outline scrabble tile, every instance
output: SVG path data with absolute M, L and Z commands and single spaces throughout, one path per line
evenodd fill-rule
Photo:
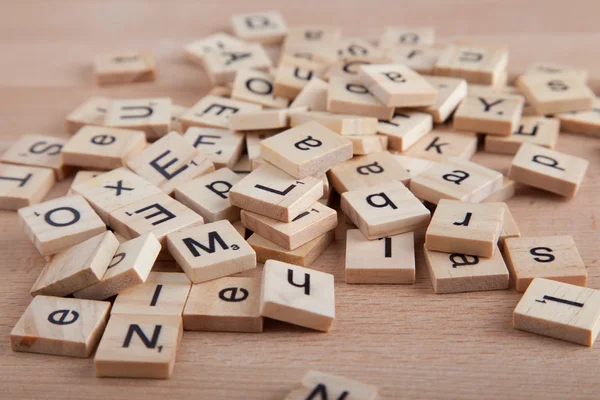
M 583 81 L 587 81 L 588 74 L 586 70 L 571 67 L 552 63 L 536 63 L 529 66 L 525 72 L 524 75 L 549 75 L 551 76 L 557 74 L 569 73 L 573 73 L 579 76 Z
M 390 150 L 405 151 L 417 142 L 431 131 L 433 127 L 433 120 L 431 115 L 421 112 L 401 110 L 394 113 L 394 117 L 390 121 L 380 120 L 378 123 L 377 133 L 384 135 L 388 137 L 388 146 Z
M 40 295 L 34 298 L 11 332 L 10 337 L 10 343 L 13 351 L 86 358 L 93 352 L 102 335 L 109 315 L 110 303 L 106 302 L 45 296 Z
M 183 138 L 201 153 L 207 156 L 216 168 L 232 168 L 239 159 L 244 149 L 244 144 L 245 136 L 243 133 L 233 132 L 227 129 L 215 128 L 190 127 L 185 132 Z
M 545 278 L 581 286 L 587 286 L 587 273 L 585 265 L 571 236 L 549 236 L 542 237 L 508 238 L 505 241 L 504 255 L 511 274 L 511 279 L 518 292 L 524 292 L 534 278 Z
M 45 256 L 53 254 L 93 237 L 105 231 L 106 226 L 82 196 L 67 196 L 22 208 L 18 210 L 19 219 L 27 235 L 41 255 Z
M 425 247 L 424 252 L 425 261 L 429 274 L 434 292 L 438 294 L 496 290 L 501 290 L 509 288 L 509 273 L 499 250 L 494 252 L 494 256 L 490 258 L 454 253 L 439 252 L 430 250 Z
M 274 108 L 279 109 L 287 107 L 288 103 L 288 99 L 282 97 L 274 96 L 273 92 L 274 86 L 274 78 L 271 74 L 251 69 L 240 69 L 237 72 L 234 82 L 231 97 L 236 100 L 240 100 L 262 105 L 267 108 Z
M 229 128 L 234 131 L 257 130 L 271 129 L 286 128 L 289 124 L 289 116 L 291 113 L 289 109 L 272 109 L 270 110 L 262 110 L 254 112 L 241 114 L 234 114 L 229 119 Z
M 156 61 L 153 52 L 149 50 L 129 50 L 110 53 L 100 54 L 94 58 L 94 77 L 98 85 L 131 83 L 133 82 L 154 81 L 156 77 Z
M 398 45 L 389 49 L 386 54 L 391 59 L 393 64 L 403 64 L 420 74 L 431 75 L 439 57 L 443 50 L 442 48 L 418 44 L 405 44 L 403 45 Z
M 494 192 L 489 196 L 484 199 L 483 202 L 488 203 L 498 202 L 502 202 L 514 196 L 515 194 L 515 190 L 516 182 L 506 177 L 503 177 L 503 182 L 502 187 Z
M 17 210 L 40 202 L 52 188 L 56 181 L 54 173 L 52 169 L 29 166 L 25 166 L 6 164 L 0 163 L 0 210 Z
M 410 232 L 382 238 L 378 240 L 369 240 L 357 229 L 351 229 L 347 231 L 345 257 L 345 279 L 347 284 L 411 284 L 415 282 L 415 266 L 414 233 Z
M 166 235 L 170 233 L 191 227 L 203 224 L 203 218 L 184 205 L 165 194 L 161 193 L 156 195 L 150 196 L 129 204 L 109 213 L 109 225 L 126 238 L 132 239 L 142 235 L 148 232 L 152 232 L 162 244 L 163 248 L 166 246 Z
M 171 129 L 182 134 L 184 131 L 182 127 L 181 117 L 186 111 L 187 113 L 188 108 L 180 105 L 172 104 L 171 109 Z
M 321 180 L 311 176 L 298 180 L 275 167 L 265 164 L 253 171 L 247 176 L 232 187 L 229 193 L 230 203 L 234 206 L 276 219 L 285 222 L 290 222 L 320 198 L 323 193 L 323 185 Z
M 594 94 L 586 84 L 577 74 L 571 73 L 561 73 L 563 74 L 545 75 L 534 74 L 532 75 L 522 75 L 517 81 L 517 87 L 522 91 L 524 95 L 536 111 L 545 115 L 577 111 L 583 111 L 590 110 L 593 106 L 595 99 Z
M 379 47 L 387 49 L 394 48 L 401 45 L 414 45 L 418 44 L 425 45 L 431 45 L 434 43 L 435 35 L 435 30 L 433 27 L 421 26 L 387 26 L 379 41 Z
M 71 134 L 75 133 L 84 126 L 88 125 L 99 126 L 103 126 L 107 110 L 111 100 L 109 98 L 97 96 L 92 96 L 67 115 L 65 119 L 65 129 L 67 133 Z
M 139 153 L 146 147 L 147 143 L 145 133 L 141 131 L 113 128 L 89 126 L 85 126 L 76 133 L 65 145 L 62 150 L 63 163 L 83 168 L 91 168 L 108 170 L 125 166 L 125 162 Z
M 258 333 L 263 331 L 263 319 L 260 313 L 260 279 L 243 277 L 226 277 L 194 285 L 191 290 L 183 313 L 183 325 L 185 330 L 200 331 L 235 332 L 247 332 Z
M 427 230 L 425 238 L 425 247 L 429 250 L 445 252 L 466 254 L 490 258 L 494 255 L 504 222 L 504 207 L 498 205 L 481 203 L 464 203 L 460 201 L 441 199 L 438 204 Z
M 436 103 L 433 105 L 421 108 L 420 111 L 431 114 L 435 123 L 444 123 L 456 109 L 466 96 L 467 94 L 467 84 L 464 79 L 448 77 L 429 76 L 424 77 L 428 82 L 428 83 L 436 89 L 438 94 Z
M 477 203 L 482 201 L 501 188 L 503 184 L 503 174 L 475 163 L 455 157 L 439 163 L 410 180 L 410 190 L 420 199 L 436 204 L 442 199 L 460 200 L 466 202 Z
M 327 102 L 328 84 L 320 79 L 315 77 L 313 77 L 304 87 L 288 107 L 293 108 L 302 107 L 306 106 L 311 111 L 327 111 Z
M 314 121 L 341 135 L 375 135 L 377 131 L 378 121 L 376 118 L 350 115 L 335 114 L 321 111 L 308 111 L 306 112 L 296 112 L 290 115 L 290 126 L 295 127 L 310 121 Z
M 391 58 L 387 56 L 354 56 L 352 57 L 345 57 L 333 62 L 324 74 L 324 79 L 330 81 L 333 77 L 338 77 L 354 81 L 358 79 L 360 67 L 367 65 L 378 64 L 388 64 L 392 62 Z
M 453 157 L 458 157 L 468 159 L 474 155 L 477 149 L 477 136 L 473 133 L 461 131 L 434 129 L 409 148 L 403 155 L 434 161 L 443 161 Z
M 257 43 L 245 44 L 237 46 L 230 46 L 228 49 L 215 51 L 205 54 L 203 58 L 203 65 L 210 81 L 214 85 L 222 85 L 234 81 L 236 74 L 240 69 L 251 68 L 258 70 L 265 71 L 272 67 L 272 61 L 264 50 L 263 46 Z
M 358 381 L 339 376 L 329 374 L 318 371 L 312 370 L 307 372 L 303 378 L 299 387 L 288 394 L 283 400 L 329 399 L 327 398 L 342 400 L 342 399 L 373 400 L 378 399 L 378 388 Z
M 339 46 L 342 40 L 335 40 L 326 42 L 316 43 L 287 42 L 282 50 L 282 54 L 318 62 L 330 64 L 341 58 Z
M 227 168 L 223 168 L 179 185 L 175 190 L 175 198 L 183 204 L 197 213 L 202 216 L 205 221 L 210 222 L 214 222 L 225 219 L 233 222 L 240 219 L 240 212 L 239 208 L 232 205 L 229 200 L 229 192 L 233 186 L 241 180 L 239 176 L 231 170 Z
M 352 157 L 352 145 L 350 141 L 316 122 L 312 121 L 293 128 L 261 141 L 260 156 L 266 161 L 276 166 L 294 177 L 301 179 L 310 175 L 323 173 L 336 164 Z
M 572 197 L 576 195 L 583 180 L 589 163 L 587 160 L 553 150 L 527 143 L 523 143 L 513 159 L 509 172 L 508 177 L 514 181 L 522 183 L 566 197 Z
M 384 151 L 388 149 L 388 137 L 384 135 L 366 135 L 362 136 L 344 136 L 351 141 L 352 145 L 352 151 L 354 155 L 365 155 Z
M 578 133 L 596 137 L 600 137 L 600 99 L 596 97 L 591 110 L 567 113 L 559 113 L 554 116 L 560 120 L 560 127 L 563 132 Z
M 220 128 L 228 128 L 229 125 L 228 120 L 229 116 L 248 112 L 256 112 L 261 110 L 262 106 L 246 102 L 228 99 L 221 97 L 208 95 L 204 97 L 181 116 L 182 124 L 182 128 L 187 131 L 189 127 L 194 126 Z
M 382 64 L 378 65 L 374 65 L 360 66 L 359 71 L 358 78 L 363 85 L 379 100 L 384 104 L 388 106 L 399 107 L 414 107 L 435 105 L 437 98 L 437 90 L 422 77 L 417 73 L 405 65 L 397 64 Z
M 166 379 L 170 377 L 173 371 L 176 357 L 183 332 L 182 325 L 182 320 L 180 316 L 128 315 L 112 315 L 109 321 L 95 356 L 94 361 L 94 369 L 96 377 L 160 378 L 158 379 Z
M 339 77 L 332 77 L 329 82 L 327 100 L 327 111 L 337 113 L 360 115 L 385 120 L 391 120 L 394 112 L 394 107 L 385 105 L 380 101 L 362 84 L 357 81 Z
M 148 277 L 161 249 L 160 243 L 152 233 L 148 233 L 137 238 L 121 243 L 109 263 L 106 272 L 100 281 L 73 293 L 73 297 L 97 300 L 103 300 L 115 295 L 127 289 L 144 283 Z
M 170 233 L 167 237 L 169 251 L 193 283 L 200 283 L 230 275 L 256 267 L 256 256 L 254 250 L 246 243 L 244 239 L 236 230 L 229 221 L 223 220 Z
M 184 48 L 184 53 L 187 60 L 196 64 L 203 65 L 204 56 L 209 53 L 217 51 L 226 51 L 232 48 L 243 46 L 245 42 L 227 33 L 221 32 L 216 32 L 218 33 L 211 34 L 201 39 L 186 44 Z
M 394 181 L 398 181 L 408 185 L 409 175 L 390 152 L 380 152 L 356 157 L 333 166 L 328 173 L 333 187 L 337 193 L 341 194 L 346 192 L 378 185 Z
M 151 196 L 162 193 L 160 189 L 138 175 L 125 168 L 121 168 L 102 173 L 95 177 L 89 178 L 84 182 L 72 185 L 73 192 L 84 197 L 105 224 L 108 224 L 108 214 L 122 207 Z
M 251 212 L 244 210 L 241 211 L 241 221 L 244 226 L 261 236 L 273 242 L 287 250 L 293 250 L 303 245 L 333 229 L 337 226 L 337 215 L 336 211 L 315 201 L 311 207 L 299 215 L 292 222 L 283 222 Z
M 535 278 L 517 305 L 513 313 L 513 328 L 555 338 L 587 346 L 593 346 L 600 328 L 598 322 L 600 315 L 600 291 L 540 278 Z
M 142 99 L 114 100 L 109 105 L 105 120 L 105 126 L 110 127 L 131 129 L 144 131 L 149 140 L 155 140 L 167 134 L 171 128 L 171 105 L 172 103 L 170 98 L 140 98 Z
M 200 153 L 191 143 L 176 132 L 171 132 L 154 143 L 137 155 L 127 161 L 127 166 L 136 173 L 163 190 L 166 194 L 171 194 L 177 186 L 187 181 L 215 170 L 214 164 L 205 155 Z
M 491 85 L 497 83 L 502 77 L 506 70 L 508 62 L 508 50 L 501 48 L 495 48 L 476 45 L 454 44 L 446 47 L 439 57 L 434 69 L 433 74 L 439 76 L 459 77 L 466 79 L 468 83 L 484 84 Z
M 273 260 L 268 260 L 265 264 L 263 272 L 260 305 L 260 314 L 266 317 L 325 332 L 329 331 L 335 317 L 334 280 L 334 275 Z
M 287 99 L 294 99 L 311 80 L 314 77 L 321 78 L 328 67 L 327 64 L 317 62 L 283 55 L 274 77 L 274 87 L 273 94 Z
M 338 58 L 341 59 L 352 57 L 383 57 L 385 54 L 384 50 L 380 49 L 364 38 L 356 37 L 347 37 L 336 43 L 337 46 Z
M 394 157 L 407 172 L 410 180 L 411 179 L 420 174 L 420 173 L 437 164 L 435 161 L 431 161 L 414 157 L 406 156 L 399 154 L 392 154 Z
M 231 16 L 231 21 L 234 33 L 237 37 L 243 40 L 254 42 L 254 41 L 267 44 L 276 44 L 282 42 L 287 33 L 287 26 L 284 18 L 278 11 L 267 11 L 265 12 L 259 12 L 243 14 L 235 14 Z
M 104 275 L 119 246 L 119 242 L 111 231 L 107 231 L 75 245 L 54 255 L 43 269 L 30 291 L 32 296 L 42 295 L 55 296 L 66 296 L 100 281 Z
M 62 138 L 40 135 L 34 135 L 24 134 L 4 152 L 0 158 L 1 162 L 12 164 L 50 168 L 54 171 L 57 180 L 63 180 L 71 170 L 64 163 L 61 156 L 61 151 L 67 140 Z
M 516 154 L 522 143 L 529 143 L 552 149 L 554 148 L 558 139 L 560 128 L 560 121 L 555 118 L 546 118 L 542 116 L 530 116 L 526 117 L 522 117 L 517 129 L 509 136 L 503 137 L 486 135 L 485 142 L 485 151 L 493 153 Z
M 287 250 L 283 247 L 255 233 L 247 239 L 247 243 L 255 250 L 257 258 L 257 262 L 264 263 L 268 260 L 275 260 L 305 267 L 310 267 L 313 263 L 327 248 L 334 241 L 334 230 L 330 230 L 324 234 L 317 237 L 293 250 Z
M 368 239 L 372 240 L 387 236 L 391 236 L 413 231 L 428 225 L 430 218 L 430 213 L 416 197 L 400 182 L 394 181 L 387 183 L 347 192 L 341 195 L 341 209 Z
M 173 316 L 181 316 L 192 285 L 191 281 L 184 273 L 162 272 L 151 272 L 145 282 L 125 290 L 119 293 L 115 300 L 111 311 L 111 315 L 121 314 L 138 315 Z
M 341 38 L 341 28 L 334 26 L 309 24 L 311 25 L 295 25 L 288 28 L 288 33 L 285 40 L 284 46 L 291 43 L 303 43 L 316 44 L 339 41 Z
M 500 93 L 496 95 L 479 96 L 477 95 L 467 95 L 463 102 L 459 105 L 454 114 L 453 125 L 454 129 L 483 133 L 494 135 L 508 136 L 517 130 L 522 111 L 524 100 L 522 96 Z

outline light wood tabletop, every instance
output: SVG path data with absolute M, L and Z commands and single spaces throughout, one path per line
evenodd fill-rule
M 446 295 L 435 295 L 422 259 L 422 233 L 417 240 L 417 276 L 415 285 L 348 285 L 344 284 L 343 243 L 336 241 L 312 267 L 335 275 L 336 317 L 332 330 L 327 334 L 268 320 L 263 334 L 185 332 L 171 380 L 95 379 L 92 360 L 11 352 L 8 339 L 11 330 L 31 300 L 29 290 L 45 263 L 18 225 L 16 212 L 0 212 L 0 263 L 1 269 L 0 312 L 0 398 L 168 399 L 189 397 L 212 399 L 280 399 L 297 384 L 307 370 L 316 369 L 377 385 L 383 399 L 418 398 L 521 398 L 568 399 L 596 397 L 600 387 L 600 345 L 589 348 L 512 329 L 512 311 L 522 295 L 512 290 Z M 33 133 L 64 136 L 64 116 L 92 94 L 125 98 L 170 95 L 175 103 L 190 106 L 207 93 L 211 86 L 203 70 L 184 61 L 183 46 L 190 41 L 230 27 L 229 16 L 235 12 L 281 10 L 289 24 L 332 24 L 342 26 L 345 35 L 377 39 L 385 25 L 431 25 L 437 28 L 438 42 L 464 41 L 506 45 L 510 51 L 509 70 L 514 77 L 530 64 L 540 61 L 564 64 L 589 70 L 591 87 L 600 94 L 599 1 L 564 1 L 547 0 L 461 1 L 426 0 L 406 2 L 388 0 L 377 2 L 305 0 L 300 2 L 266 1 L 163 1 L 110 0 L 101 2 L 28 0 L 0 3 L 0 119 L 1 123 L 0 152 L 22 134 Z M 589 272 L 589 287 L 600 289 L 600 139 L 561 133 L 557 149 L 587 159 L 591 163 L 579 194 L 571 201 L 530 188 L 520 187 L 516 196 L 507 202 L 524 236 L 572 235 Z M 96 53 L 123 48 L 151 48 L 157 54 L 158 76 L 156 82 L 98 88 L 93 81 L 91 62 Z M 479 153 L 472 160 L 506 173 L 512 157 Z M 48 198 L 65 195 L 70 178 L 57 184 Z

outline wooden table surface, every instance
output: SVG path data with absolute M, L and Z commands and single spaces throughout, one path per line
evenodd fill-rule
M 512 311 L 521 296 L 513 290 L 447 295 L 434 295 L 418 245 L 416 285 L 406 286 L 345 285 L 343 267 L 343 243 L 335 242 L 312 267 L 336 275 L 336 319 L 332 332 L 325 334 L 268 320 L 263 334 L 185 332 L 172 378 L 166 381 L 94 378 L 92 360 L 11 352 L 8 335 L 30 301 L 29 289 L 45 264 L 18 225 L 15 212 L 0 212 L 0 264 L 3 284 L 0 290 L 0 356 L 0 398 L 56 398 L 115 399 L 142 398 L 281 399 L 310 368 L 358 379 L 379 386 L 382 398 L 460 398 L 464 399 L 507 398 L 575 399 L 596 397 L 600 386 L 600 345 L 589 348 L 512 329 Z M 290 24 L 334 24 L 343 27 L 345 35 L 377 38 L 385 24 L 436 25 L 440 43 L 460 40 L 507 45 L 510 50 L 509 71 L 515 76 L 535 61 L 558 62 L 590 70 L 590 85 L 600 94 L 600 30 L 598 20 L 600 1 L 565 1 L 480 0 L 446 1 L 440 0 L 360 2 L 305 0 L 300 2 L 266 1 L 137 1 L 133 0 L 91 1 L 28 1 L 0 2 L 0 151 L 25 132 L 63 136 L 63 116 L 91 95 L 122 97 L 171 96 L 177 104 L 192 105 L 210 89 L 205 72 L 183 60 L 183 44 L 228 27 L 230 13 L 279 9 Z M 600 288 L 600 139 L 562 133 L 557 149 L 589 159 L 590 167 L 578 196 L 570 201 L 530 188 L 521 188 L 508 203 L 524 236 L 572 235 L 589 271 L 589 287 Z M 96 53 L 117 48 L 146 48 L 156 51 L 159 73 L 157 82 L 98 89 L 92 78 L 91 61 Z M 473 160 L 506 173 L 511 157 L 477 153 Z M 69 178 L 52 189 L 51 198 L 66 194 Z

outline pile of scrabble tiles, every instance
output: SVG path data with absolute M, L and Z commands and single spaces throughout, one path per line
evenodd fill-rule
M 513 313 L 516 328 L 592 346 L 600 325 L 600 292 L 586 288 L 586 268 L 571 237 L 522 237 L 505 201 L 514 194 L 516 181 L 566 197 L 575 196 L 584 178 L 588 161 L 553 149 L 560 131 L 600 136 L 600 104 L 586 84 L 586 71 L 545 64 L 534 65 L 516 81 L 516 87 L 507 86 L 508 50 L 476 44 L 435 45 L 433 28 L 387 28 L 377 46 L 362 38 L 342 38 L 337 27 L 304 26 L 289 29 L 279 12 L 267 12 L 232 16 L 233 35 L 218 32 L 184 47 L 188 60 L 202 66 L 215 88 L 190 108 L 172 103 L 171 98 L 115 99 L 92 97 L 65 117 L 70 139 L 25 134 L 1 156 L 0 204 L 4 210 L 17 210 L 26 234 L 47 262 L 30 292 L 34 298 L 11 334 L 12 350 L 88 358 L 95 349 L 94 365 L 96 376 L 168 378 L 172 372 L 183 331 L 263 332 L 263 317 L 328 332 L 335 318 L 334 277 L 310 267 L 334 240 L 345 241 L 345 284 L 411 284 L 415 282 L 415 231 L 425 232 L 424 260 L 436 294 L 508 289 L 511 284 L 524 295 Z M 94 72 L 99 85 L 155 80 L 157 68 L 152 51 L 133 51 L 97 56 Z M 337 389 L 336 399 L 351 388 L 366 398 L 376 397 L 376 387 L 311 371 L 289 398 L 302 398 Z M 469 160 L 483 135 L 483 151 L 514 155 L 507 176 Z M 75 168 L 79 169 L 67 196 L 41 201 L 57 180 L 63 179 Z M 152 272 L 156 259 L 174 260 L 183 272 Z M 276 69 L 263 45 L 281 45 L 281 54 Z M 263 262 L 262 276 L 239 275 Z

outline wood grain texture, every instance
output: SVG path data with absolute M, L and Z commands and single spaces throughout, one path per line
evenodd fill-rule
M 279 399 L 296 386 L 308 369 L 314 369 L 377 385 L 383 399 L 420 398 L 529 398 L 558 399 L 592 398 L 600 388 L 597 372 L 600 346 L 589 348 L 512 329 L 512 311 L 522 295 L 511 290 L 482 293 L 434 295 L 423 261 L 421 233 L 416 240 L 417 269 L 415 286 L 357 286 L 344 284 L 343 243 L 335 242 L 312 267 L 335 275 L 336 321 L 327 335 L 267 319 L 263 334 L 185 332 L 172 379 L 161 381 L 94 378 L 93 361 L 11 352 L 7 337 L 31 299 L 28 291 L 45 263 L 18 226 L 16 212 L 1 212 L 0 217 L 0 241 L 3 288 L 0 292 L 0 338 L 0 389 L 12 399 L 37 397 L 60 398 L 74 394 L 87 399 L 128 399 L 132 396 L 149 399 L 190 397 L 222 399 Z M 379 37 L 385 24 L 436 25 L 439 42 L 458 40 L 507 45 L 510 52 L 509 68 L 512 78 L 535 62 L 552 62 L 589 70 L 591 87 L 598 93 L 600 86 L 600 53 L 595 51 L 600 35 L 597 19 L 600 5 L 597 1 L 513 0 L 460 1 L 425 0 L 408 3 L 386 0 L 373 7 L 355 2 L 308 0 L 300 4 L 272 0 L 203 2 L 192 1 L 146 2 L 131 0 L 100 2 L 30 0 L 0 3 L 0 50 L 5 56 L 0 66 L 0 117 L 3 127 L 0 137 L 0 152 L 23 133 L 40 133 L 64 136 L 64 116 L 92 95 L 136 98 L 170 96 L 176 104 L 191 106 L 211 89 L 205 71 L 185 62 L 183 45 L 210 33 L 229 28 L 229 14 L 260 10 L 280 9 L 290 26 L 311 23 L 340 25 L 347 36 Z M 589 272 L 589 287 L 600 289 L 600 140 L 561 133 L 556 149 L 588 159 L 590 166 L 580 192 L 572 201 L 519 185 L 516 196 L 507 201 L 523 236 L 572 235 Z M 97 88 L 92 75 L 93 56 L 116 48 L 152 48 L 157 56 L 157 82 Z M 472 160 L 506 173 L 512 157 L 479 153 Z M 70 179 L 58 183 L 48 198 L 65 195 Z

